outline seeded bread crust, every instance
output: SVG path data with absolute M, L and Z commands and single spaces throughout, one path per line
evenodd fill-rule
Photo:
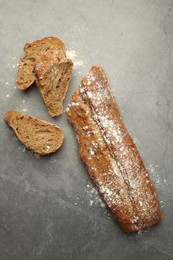
M 74 93 L 66 113 L 69 121 L 73 127 L 76 134 L 78 144 L 78 148 L 81 159 L 87 168 L 90 176 L 119 225 L 122 230 L 127 233 L 134 232 L 153 225 L 160 221 L 161 217 L 161 213 L 159 203 L 155 189 L 151 182 L 147 171 L 136 147 L 125 126 L 122 121 L 119 110 L 111 93 L 111 90 L 104 72 L 99 66 L 93 66 L 81 82 L 78 88 Z
M 26 147 L 27 148 L 39 154 L 44 155 L 49 154 L 54 152 L 60 148 L 63 142 L 64 136 L 63 131 L 58 127 L 45 121 L 41 120 L 38 118 L 28 115 L 12 110 L 6 112 L 4 119 L 9 126 L 11 127 L 18 138 Z
M 27 43 L 24 48 L 25 54 L 21 59 L 18 68 L 17 78 L 16 85 L 19 89 L 25 90 L 31 86 L 35 82 L 46 106 L 47 106 L 49 114 L 52 116 L 58 116 L 62 111 L 62 104 L 68 89 L 70 79 L 72 74 L 73 62 L 69 59 L 66 56 L 64 44 L 62 41 L 54 37 L 47 37 L 29 44 Z

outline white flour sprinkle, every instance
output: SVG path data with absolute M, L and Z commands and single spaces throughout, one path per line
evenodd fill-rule
M 8 94 L 6 96 L 8 99 L 10 95 Z
M 66 53 L 67 57 L 73 60 L 75 59 L 76 55 L 76 53 L 74 49 L 70 49 L 66 51 Z
M 66 54 L 68 58 L 72 59 L 72 60 L 74 64 L 74 68 L 77 68 L 83 66 L 84 64 L 82 60 L 78 60 L 77 57 L 76 51 L 74 49 L 70 49 L 66 51 Z
M 148 167 L 147 165 L 147 169 L 149 173 L 149 175 L 154 183 L 157 185 L 161 182 L 160 181 L 159 175 L 157 171 L 154 167 L 154 165 L 150 163 Z
M 89 197 L 89 205 L 92 206 L 98 206 L 104 208 L 106 207 L 104 202 L 102 200 L 96 188 L 91 185 L 87 185 L 87 188 L 85 190 L 85 194 L 86 192 Z
M 71 102 L 71 105 L 74 106 L 79 106 L 79 103 L 77 102 Z
M 84 126 L 84 127 L 81 128 L 86 131 L 88 128 L 88 126 Z
M 91 148 L 89 149 L 89 153 L 91 156 L 95 154 L 94 150 Z
M 26 112 L 28 110 L 25 108 L 21 110 L 24 112 Z
M 49 150 L 51 146 L 47 145 L 45 148 L 45 150 Z
M 74 61 L 74 66 L 75 68 L 83 66 L 84 62 L 83 64 L 83 61 L 76 61 L 75 63 Z

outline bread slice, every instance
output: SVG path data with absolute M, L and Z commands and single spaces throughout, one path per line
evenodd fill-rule
M 58 127 L 45 121 L 41 120 L 38 118 L 28 115 L 13 110 L 9 110 L 11 111 L 6 112 L 4 119 L 8 125 L 12 128 L 16 135 L 23 144 L 29 149 L 39 154 L 44 155 L 49 154 L 54 152 L 60 148 L 63 142 L 64 136 L 63 131 Z
M 37 78 L 36 83 L 40 93 L 46 106 L 47 106 L 49 114 L 54 117 L 54 116 L 58 116 L 62 111 L 63 106 L 62 106 L 69 84 L 70 78 L 72 73 L 73 63 L 70 59 L 64 57 L 62 52 L 61 50 L 56 53 L 51 51 L 46 52 L 35 64 L 35 73 Z
M 54 37 L 48 37 L 29 44 L 26 44 L 24 48 L 25 54 L 21 59 L 18 69 L 16 85 L 18 88 L 24 90 L 31 86 L 35 81 L 39 91 L 42 97 L 44 102 L 48 109 L 49 114 L 52 116 L 58 116 L 62 111 L 62 104 L 66 94 L 68 88 L 73 66 L 73 62 L 66 57 L 64 43 L 60 40 Z
M 82 161 L 87 168 L 90 176 L 114 217 L 123 231 L 129 233 L 134 232 L 153 225 L 160 221 L 161 217 L 161 213 L 158 198 L 154 187 L 150 180 L 149 176 L 141 157 L 136 147 L 123 122 L 117 105 L 113 97 L 106 75 L 100 66 L 93 66 L 81 82 L 78 88 L 74 93 L 66 113 L 69 121 L 72 125 L 75 131 L 77 139 L 79 153 Z
M 64 48 L 64 44 L 60 39 L 53 37 L 47 37 L 40 40 L 35 41 L 31 43 L 26 43 L 24 47 L 25 56 L 21 57 L 20 62 L 18 68 L 16 84 L 17 88 L 24 90 L 28 88 L 34 83 L 36 79 L 34 71 L 35 63 L 35 61 L 39 59 L 42 55 L 44 55 L 46 51 L 51 50 L 60 50 L 60 49 L 65 52 Z

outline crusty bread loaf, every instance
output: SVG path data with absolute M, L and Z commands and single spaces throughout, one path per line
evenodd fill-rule
M 16 85 L 19 89 L 25 90 L 35 82 L 36 82 L 37 86 L 46 106 L 48 107 L 48 110 L 51 116 L 58 116 L 62 111 L 62 104 L 66 94 L 68 88 L 73 66 L 73 62 L 66 57 L 64 43 L 60 40 L 54 37 L 47 37 L 29 44 L 27 43 L 24 48 L 25 54 L 21 59 L 18 68 L 17 78 Z
M 61 129 L 58 127 L 45 121 L 41 120 L 38 118 L 28 115 L 12 110 L 9 111 L 5 113 L 5 120 L 8 125 L 12 128 L 16 135 L 19 139 L 26 147 L 34 152 L 44 155 L 49 154 L 54 152 L 61 147 L 62 143 L 63 143 L 64 135 Z
M 116 219 L 119 225 L 124 232 L 130 233 L 150 226 L 158 222 L 161 218 L 160 208 L 156 192 L 153 185 L 150 180 L 148 173 L 133 141 L 123 123 L 117 106 L 112 95 L 106 76 L 102 69 L 98 66 L 93 66 L 81 82 L 78 89 L 74 93 L 66 113 L 68 119 L 74 128 L 76 134 L 80 156 L 83 162 L 86 166 L 89 174 L 110 210 Z

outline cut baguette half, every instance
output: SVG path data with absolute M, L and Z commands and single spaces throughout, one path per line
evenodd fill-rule
M 26 147 L 27 148 L 39 154 L 44 155 L 49 154 L 54 152 L 60 148 L 63 142 L 64 136 L 63 131 L 58 127 L 52 124 L 35 117 L 22 113 L 12 110 L 6 112 L 4 119 L 8 125 L 12 128 L 18 138 Z
M 77 139 L 79 153 L 82 161 L 87 168 L 89 175 L 93 181 L 106 204 L 117 221 L 122 230 L 127 233 L 135 232 L 144 228 L 149 227 L 157 223 L 161 220 L 162 216 L 156 191 L 150 180 L 148 172 L 144 165 L 143 161 L 134 143 L 123 122 L 117 105 L 112 94 L 110 86 L 105 73 L 101 67 L 97 65 L 92 67 L 85 77 L 82 80 L 79 86 L 73 95 L 70 104 L 66 111 L 67 117 L 69 121 L 72 125 L 75 131 Z

